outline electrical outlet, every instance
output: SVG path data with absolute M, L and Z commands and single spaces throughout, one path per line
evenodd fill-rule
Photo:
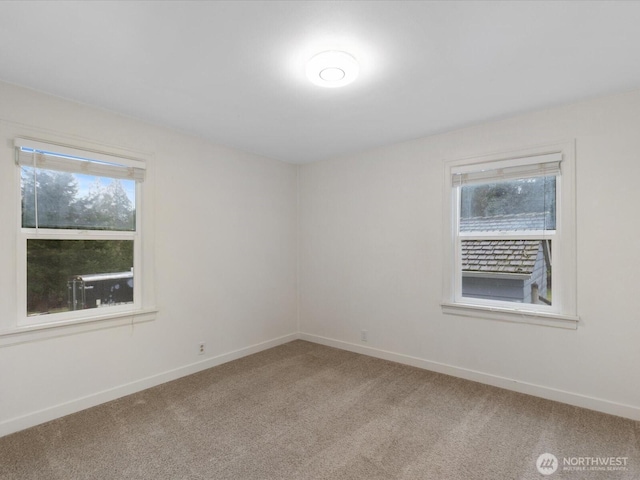
M 206 343 L 203 342 L 199 343 L 198 351 L 198 355 L 201 355 L 205 353 L 205 344 Z
M 368 340 L 368 332 L 365 330 L 361 330 L 361 341 L 363 342 L 367 342 Z

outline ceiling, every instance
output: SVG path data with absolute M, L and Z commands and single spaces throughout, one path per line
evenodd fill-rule
M 640 88 L 640 2 L 581 1 L 491 2 L 278 1 L 50 2 L 0 2 L 0 79 L 204 137 L 213 142 L 289 162 L 304 163 L 376 147 L 600 95 Z M 311 84 L 305 76 L 305 62 L 316 53 L 329 49 L 346 50 L 358 59 L 361 69 L 359 79 L 344 88 L 326 89 Z

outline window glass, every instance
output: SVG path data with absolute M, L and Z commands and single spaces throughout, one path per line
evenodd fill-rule
M 461 189 L 460 202 L 460 232 L 471 232 L 541 230 L 556 230 L 556 176 L 544 176 L 486 183 L 463 185 Z
M 49 239 L 27 239 L 27 312 L 29 316 L 63 312 L 75 310 L 102 307 L 133 303 L 133 274 L 134 240 L 71 240 Z
M 48 170 L 22 165 L 21 170 L 22 220 L 22 228 L 33 228 L 135 231 L 135 180 L 115 179 L 87 174 Z
M 460 187 L 460 208 L 459 231 L 460 239 L 461 291 L 462 297 L 507 302 L 551 305 L 551 281 L 552 275 L 551 252 L 551 241 L 556 225 L 556 175 L 501 180 L 497 179 L 490 182 L 466 184 Z M 545 237 L 533 238 L 521 233 L 534 231 L 544 232 Z
M 552 272 L 551 255 L 551 240 L 543 239 L 526 239 L 482 240 L 461 240 L 462 297 L 532 304 L 552 304 L 551 285 Z

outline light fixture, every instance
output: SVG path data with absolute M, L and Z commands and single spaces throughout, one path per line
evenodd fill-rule
M 359 66 L 355 58 L 351 55 L 342 51 L 326 51 L 318 54 L 311 58 L 307 64 L 306 72 L 309 80 L 316 85 L 323 87 L 331 88 L 342 87 L 352 82 L 357 78 L 359 71 Z

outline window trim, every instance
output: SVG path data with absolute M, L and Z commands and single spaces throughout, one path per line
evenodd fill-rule
M 579 321 L 577 313 L 576 239 L 575 180 L 575 141 L 571 140 L 508 152 L 444 161 L 443 218 L 443 245 L 444 249 L 442 313 L 477 318 L 576 329 Z M 498 301 L 483 301 L 461 296 L 461 284 L 460 257 L 458 253 L 459 189 L 452 179 L 452 173 L 457 172 L 471 173 L 482 171 L 490 164 L 494 166 L 521 166 L 527 163 L 527 157 L 539 157 L 558 153 L 562 154 L 561 173 L 557 176 L 556 187 L 557 191 L 556 230 L 552 237 L 554 241 L 554 305 L 550 309 L 547 305 L 526 308 L 524 304 Z M 523 232 L 522 236 L 537 236 L 536 232 Z M 473 237 L 484 237 L 473 233 Z
M 146 170 L 146 164 L 144 160 L 116 154 L 103 152 L 98 150 L 84 149 L 56 143 L 52 143 L 25 137 L 15 137 L 14 142 L 14 148 L 25 148 L 37 151 L 53 153 L 74 158 L 79 161 L 84 160 L 96 161 L 107 164 L 116 165 L 141 170 Z M 20 158 L 16 158 L 16 162 L 20 162 Z M 104 166 L 109 169 L 109 165 Z
M 34 338 L 57 336 L 46 332 L 63 327 L 65 331 L 73 332 L 86 329 L 88 325 L 106 321 L 114 325 L 121 323 L 124 317 L 124 323 L 136 323 L 150 320 L 149 315 L 155 312 L 155 308 L 144 307 L 147 303 L 143 297 L 145 290 L 145 274 L 143 266 L 143 239 L 142 228 L 144 216 L 142 179 L 139 172 L 146 173 L 146 160 L 93 149 L 88 149 L 18 136 L 14 140 L 14 150 L 16 155 L 17 209 L 16 269 L 17 285 L 17 318 L 13 328 L 0 332 L 0 346 L 14 343 L 11 339 L 22 338 L 26 333 L 29 338 L 36 332 L 40 332 Z M 20 147 L 42 150 L 100 162 L 108 162 L 125 166 L 129 170 L 136 170 L 135 184 L 136 200 L 135 231 L 85 230 L 66 229 L 22 228 L 22 207 L 20 199 L 20 186 L 21 164 L 18 152 Z M 90 309 L 56 313 L 48 315 L 27 316 L 27 243 L 28 239 L 97 240 L 130 240 L 134 242 L 134 272 L 138 272 L 135 277 L 134 300 L 132 304 L 114 306 L 107 309 Z M 37 165 L 36 168 L 46 169 L 46 166 Z M 72 171 L 84 173 L 80 169 Z M 100 172 L 91 173 L 100 176 Z M 106 328 L 102 325 L 96 328 Z
M 20 326 L 7 330 L 0 331 L 0 348 L 8 346 L 26 343 L 96 330 L 143 323 L 155 320 L 155 315 L 159 311 L 155 308 L 142 308 L 138 310 L 122 312 L 111 312 L 107 314 L 68 320 L 61 320 L 27 326 Z

